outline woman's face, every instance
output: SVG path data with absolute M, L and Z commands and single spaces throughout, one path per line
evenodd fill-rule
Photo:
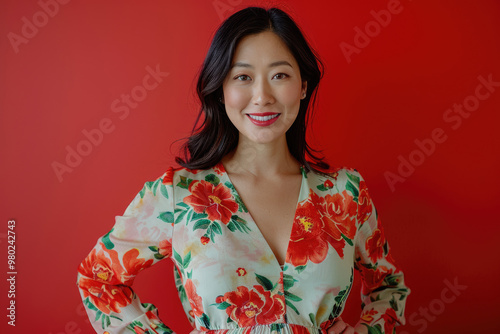
M 269 31 L 244 37 L 237 45 L 232 62 L 232 66 L 223 83 L 223 100 L 228 117 L 240 133 L 240 141 L 242 135 L 253 142 L 262 143 L 270 143 L 285 135 L 286 131 L 291 127 L 299 112 L 300 100 L 304 98 L 307 87 L 307 82 L 302 82 L 298 65 L 295 59 L 287 47 L 276 34 Z

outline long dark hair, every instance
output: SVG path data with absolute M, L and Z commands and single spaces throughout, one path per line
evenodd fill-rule
M 236 47 L 241 39 L 246 36 L 267 31 L 275 33 L 286 44 L 298 63 L 302 80 L 307 80 L 307 96 L 301 100 L 298 116 L 286 133 L 286 139 L 289 151 L 308 171 L 312 169 L 322 174 L 330 168 L 328 163 L 313 154 L 313 152 L 321 152 L 311 148 L 306 141 L 306 129 L 310 116 L 308 112 L 311 97 L 313 98 L 312 105 L 315 105 L 318 84 L 323 75 L 323 64 L 312 48 L 308 44 L 295 22 L 282 9 L 274 8 L 248 7 L 233 14 L 224 21 L 216 32 L 198 77 L 196 89 L 198 97 L 201 102 L 201 107 L 191 135 L 181 148 L 185 158 L 176 157 L 175 161 L 180 165 L 189 169 L 207 169 L 216 165 L 223 157 L 237 147 L 239 133 L 228 117 L 223 104 L 219 99 L 223 94 L 222 84 L 229 71 Z M 203 113 L 205 117 L 203 123 L 197 128 L 195 128 Z M 312 161 L 306 161 L 306 153 L 311 157 Z

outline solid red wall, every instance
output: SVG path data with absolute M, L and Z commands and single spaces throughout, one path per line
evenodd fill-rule
M 55 0 L 23 1 L 8 0 L 0 2 L 0 82 L 1 185 L 2 193 L 0 234 L 2 267 L 7 277 L 8 220 L 16 220 L 16 327 L 7 326 L 8 284 L 2 279 L 0 333 L 91 333 L 76 285 L 77 268 L 99 237 L 111 229 L 116 215 L 120 215 L 145 182 L 160 176 L 173 161 L 181 142 L 172 142 L 190 134 L 199 107 L 194 97 L 195 78 L 217 26 L 229 15 L 249 5 L 275 5 L 287 11 L 296 20 L 325 63 L 325 77 L 320 85 L 318 102 L 310 138 L 315 148 L 322 148 L 332 164 L 354 167 L 363 174 L 381 217 L 395 259 L 405 273 L 405 280 L 412 291 L 407 302 L 407 324 L 397 333 L 471 333 L 498 332 L 499 290 L 494 288 L 499 276 L 497 239 L 500 231 L 497 216 L 500 184 L 497 173 L 499 169 L 500 43 L 500 4 L 495 1 L 282 1 L 264 2 L 233 0 L 199 1 L 61 1 L 56 9 Z M 143 301 L 158 305 L 161 318 L 180 334 L 190 332 L 174 287 L 171 261 L 165 261 L 139 275 L 133 286 Z M 358 274 L 343 319 L 354 325 L 360 310 Z M 89 153 L 58 177 L 53 166 L 67 165 L 67 151 L 79 148 Z M 154 70 L 162 72 L 156 84 L 148 82 L 147 96 L 139 96 L 145 75 Z M 89 147 L 84 146 L 85 134 L 99 127 L 104 135 Z M 142 100 L 130 108 L 120 99 L 132 93 Z M 461 285 L 454 294 L 448 285 Z M 455 110 L 464 104 L 461 114 Z

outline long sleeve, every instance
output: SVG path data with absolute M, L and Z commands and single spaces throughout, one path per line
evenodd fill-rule
M 157 308 L 153 304 L 142 303 L 131 287 L 136 275 L 143 270 L 170 256 L 172 252 L 173 216 L 173 188 L 172 184 L 173 170 L 170 166 L 165 173 L 154 181 L 146 182 L 141 190 L 135 197 L 126 209 L 122 216 L 116 216 L 113 228 L 106 234 L 97 239 L 97 244 L 78 267 L 77 284 L 84 305 L 94 330 L 98 333 L 161 333 L 172 333 L 174 332 L 159 320 Z
M 354 175 L 353 182 L 360 181 L 358 189 L 352 188 L 357 196 L 358 204 L 357 218 L 358 222 L 358 231 L 355 240 L 355 267 L 360 273 L 362 284 L 361 288 L 362 312 L 360 320 L 355 327 L 356 333 L 395 333 L 395 327 L 406 323 L 404 315 L 406 300 L 411 291 L 405 284 L 403 272 L 397 266 L 392 256 L 390 247 L 384 233 L 380 218 L 374 205 L 363 177 L 356 170 L 359 180 Z

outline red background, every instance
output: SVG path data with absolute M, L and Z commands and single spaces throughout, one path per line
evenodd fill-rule
M 407 301 L 407 325 L 398 333 L 469 333 L 498 332 L 499 290 L 498 242 L 499 160 L 498 112 L 500 105 L 500 87 L 496 87 L 456 129 L 442 118 L 448 108 L 472 99 L 481 76 L 500 83 L 500 4 L 496 1 L 403 1 L 387 26 L 371 32 L 370 42 L 347 59 L 340 47 L 342 42 L 354 45 L 357 27 L 363 31 L 375 17 L 370 12 L 387 9 L 389 1 L 284 1 L 262 2 L 234 0 L 206 1 L 73 1 L 59 5 L 58 11 L 44 23 L 41 5 L 36 1 L 2 1 L 0 5 L 0 35 L 1 185 L 2 194 L 0 236 L 2 254 L 7 254 L 7 220 L 16 219 L 16 328 L 6 326 L 7 283 L 1 279 L 0 333 L 91 333 L 76 287 L 77 267 L 99 238 L 113 227 L 115 214 L 120 216 L 144 183 L 160 176 L 173 161 L 181 142 L 171 143 L 190 134 L 198 108 L 194 95 L 195 77 L 207 51 L 214 32 L 224 18 L 249 5 L 276 5 L 287 11 L 298 23 L 326 65 L 311 133 L 311 144 L 322 149 L 332 164 L 355 167 L 363 174 L 379 212 L 396 262 L 401 266 L 412 292 Z M 139 275 L 134 285 L 141 300 L 158 306 L 162 320 L 179 333 L 190 332 L 173 283 L 171 261 L 167 260 Z M 74 149 L 86 138 L 81 131 L 94 129 L 107 117 L 114 127 L 73 170 L 57 178 L 52 163 L 65 164 L 67 145 Z M 442 128 L 447 141 L 435 144 L 434 152 L 420 160 L 413 173 L 391 190 L 384 173 L 398 173 L 399 157 L 417 156 L 415 140 L 429 139 L 434 128 Z M 170 74 L 121 120 L 110 104 L 142 83 L 148 65 L 154 69 L 158 63 L 160 70 Z M 354 325 L 360 314 L 358 274 L 343 319 Z M 9 39 L 9 32 L 22 37 L 25 20 L 33 23 L 34 16 L 40 26 L 37 33 L 15 48 Z M 467 287 L 451 302 L 443 302 L 442 291 L 450 298 L 444 279 Z M 7 255 L 1 255 L 3 277 L 7 276 Z

